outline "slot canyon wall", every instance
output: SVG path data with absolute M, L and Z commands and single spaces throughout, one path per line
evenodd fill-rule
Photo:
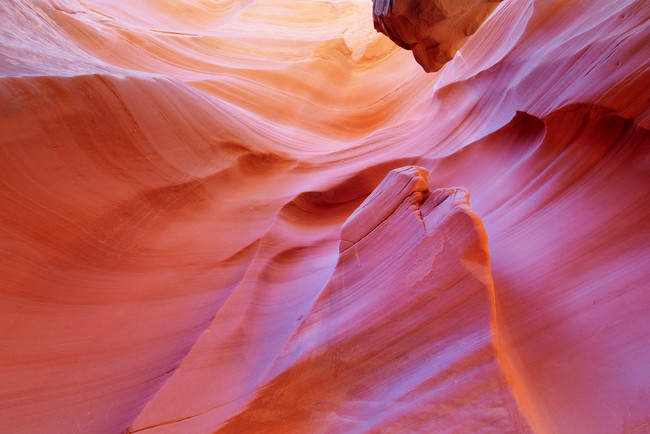
M 196 433 L 227 432 L 338 433 L 349 432 L 650 433 L 650 4 L 645 0 L 514 0 L 494 1 L 304 0 L 4 0 L 0 16 L 0 431 L 8 433 Z

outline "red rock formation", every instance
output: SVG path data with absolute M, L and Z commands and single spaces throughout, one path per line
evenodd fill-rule
M 318 431 L 435 432 L 451 431 L 476 432 L 487 429 L 504 432 L 518 427 L 522 432 L 527 425 L 517 409 L 497 362 L 492 345 L 493 291 L 486 237 L 481 221 L 470 208 L 468 193 L 464 188 L 442 189 L 429 193 L 426 169 L 407 167 L 389 173 L 385 179 L 344 224 L 341 230 L 341 254 L 333 274 L 297 330 L 280 353 L 267 377 L 268 383 L 242 413 L 231 419 L 221 431 L 234 433 L 251 431 L 280 432 Z
M 503 1 L 441 71 L 426 75 L 410 55 L 374 31 L 368 2 L 293 2 L 278 0 L 218 2 L 10 1 L 0 11 L 0 301 L 0 431 L 24 433 L 278 431 L 481 430 L 499 432 L 643 432 L 649 424 L 650 280 L 650 138 L 649 5 L 643 0 L 577 2 L 524 0 Z
M 428 72 L 439 71 L 447 62 L 451 60 L 469 37 L 476 32 L 481 25 L 494 10 L 502 0 L 373 0 L 373 16 L 375 28 L 386 35 L 400 47 L 411 50 L 417 62 Z

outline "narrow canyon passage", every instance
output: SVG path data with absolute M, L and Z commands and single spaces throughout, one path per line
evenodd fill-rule
M 184 0 L 180 1 L 6 0 L 0 18 L 0 430 L 11 433 L 411 432 L 640 433 L 650 427 L 650 172 L 650 6 L 646 1 L 470 0 L 461 2 L 340 0 Z

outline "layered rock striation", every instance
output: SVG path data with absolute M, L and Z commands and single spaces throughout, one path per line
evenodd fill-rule
M 645 0 L 570 2 L 558 0 L 509 0 L 415 9 L 407 2 L 375 3 L 375 15 L 401 45 L 450 36 L 433 49 L 417 45 L 424 68 L 441 70 L 426 74 L 410 54 L 374 30 L 370 2 L 345 1 L 299 2 L 279 0 L 204 2 L 69 0 L 22 2 L 9 0 L 0 11 L 0 325 L 0 428 L 3 432 L 158 433 L 238 431 L 293 432 L 469 431 L 562 433 L 643 432 L 648 426 L 650 275 L 650 107 L 649 5 Z

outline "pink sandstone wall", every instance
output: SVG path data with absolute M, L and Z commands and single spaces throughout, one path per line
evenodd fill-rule
M 503 0 L 463 42 L 453 59 L 437 72 L 425 73 L 411 55 L 373 28 L 373 4 L 368 0 L 133 0 L 4 0 L 0 16 L 0 431 L 8 433 L 433 432 L 650 433 L 650 4 L 644 0 Z

